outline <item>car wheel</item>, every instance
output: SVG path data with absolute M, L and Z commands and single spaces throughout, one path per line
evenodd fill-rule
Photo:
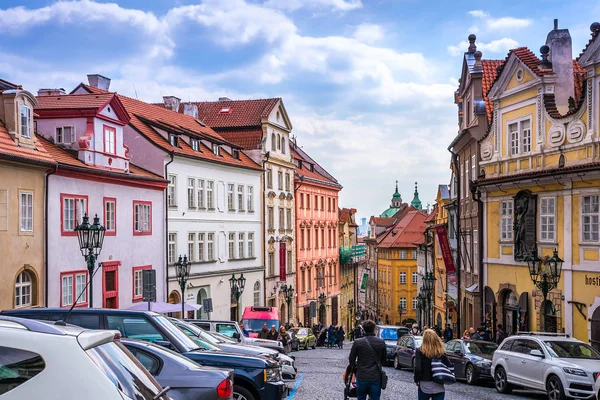
M 233 399 L 236 400 L 253 400 L 255 399 L 251 392 L 249 391 L 245 388 L 241 386 L 237 385 L 234 384 L 233 389 Z
M 470 364 L 466 366 L 465 373 L 465 377 L 466 383 L 470 385 L 474 385 L 477 381 L 477 379 L 475 370 L 474 365 Z
M 556 376 L 551 376 L 548 380 L 546 384 L 546 389 L 549 400 L 566 400 L 565 394 L 561 380 Z
M 512 389 L 512 385 L 507 381 L 507 376 L 505 371 L 503 367 L 497 367 L 494 375 L 495 387 L 498 392 L 503 394 L 507 394 L 511 393 Z
M 400 365 L 399 360 L 397 355 L 395 355 L 394 360 L 394 368 L 398 370 L 401 368 Z
M 316 349 L 316 341 L 315 341 L 312 346 L 312 349 Z

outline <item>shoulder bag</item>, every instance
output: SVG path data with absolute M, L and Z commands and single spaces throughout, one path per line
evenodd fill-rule
M 377 364 L 381 377 L 381 389 L 384 390 L 386 389 L 388 381 L 388 377 L 385 371 L 382 370 L 381 360 L 380 357 L 370 343 L 367 336 L 364 339 L 371 350 L 376 360 Z
M 443 358 L 437 358 L 431 360 L 432 375 L 432 380 L 437 383 L 444 384 L 452 384 L 456 383 L 456 379 L 454 373 L 454 369 L 453 365 L 449 362 L 445 363 Z

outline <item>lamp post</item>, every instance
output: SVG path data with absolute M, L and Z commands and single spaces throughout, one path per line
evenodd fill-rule
M 105 232 L 105 226 L 100 225 L 98 216 L 96 214 L 93 221 L 93 224 L 89 225 L 89 216 L 84 215 L 82 223 L 73 229 L 77 234 L 78 239 L 81 252 L 85 258 L 87 265 L 89 280 L 91 283 L 94 271 L 95 262 L 100 254 L 102 248 Z M 89 284 L 89 307 L 93 309 L 93 284 Z
M 419 316 L 418 320 L 421 327 L 424 325 L 423 316 L 424 311 L 425 295 L 424 297 L 423 292 L 422 287 L 417 296 L 418 306 L 419 312 Z
M 185 302 L 185 289 L 187 282 L 189 278 L 191 265 L 188 261 L 187 255 L 182 256 L 180 255 L 177 262 L 175 264 L 176 274 L 177 280 L 180 286 L 181 292 L 181 309 L 182 307 L 181 315 L 181 319 L 185 318 L 185 312 L 184 308 Z
M 525 257 L 525 261 L 527 261 L 529 270 L 530 276 L 535 286 L 542 291 L 543 297 L 543 307 L 546 308 L 547 295 L 552 289 L 556 288 L 560 280 L 563 261 L 558 255 L 556 247 L 551 258 L 545 257 L 544 259 L 538 258 L 537 249 L 534 248 L 531 255 Z M 544 317 L 544 331 L 547 332 L 547 319 L 545 314 Z M 545 310 L 541 308 L 540 312 L 545 312 Z
M 243 275 L 243 273 L 241 273 L 239 278 L 236 278 L 233 272 L 231 278 L 229 279 L 230 285 L 231 294 L 235 297 L 236 301 L 236 321 L 239 321 L 239 318 L 240 298 L 244 290 L 245 286 L 246 279 Z
M 431 272 L 430 273 L 426 273 L 423 279 L 423 287 L 425 292 L 427 304 L 427 322 L 430 327 L 431 325 L 431 304 L 432 296 L 435 285 L 435 281 L 437 280 Z
M 399 323 L 402 324 L 402 317 L 404 310 L 404 309 L 400 303 L 397 308 L 399 315 L 400 318 Z
M 326 295 L 323 293 L 322 293 L 318 296 L 319 306 L 319 317 L 320 321 L 319 322 L 324 325 L 326 325 L 326 321 L 323 321 L 325 314 L 325 309 Z
M 281 290 L 284 294 L 287 305 L 287 319 L 289 325 L 290 319 L 290 305 L 293 298 L 294 290 L 294 288 L 290 285 L 284 284 Z
M 354 305 L 354 300 L 352 299 L 350 300 L 349 300 L 347 304 L 348 310 L 348 330 L 352 329 L 352 321 Z
M 362 308 L 360 304 L 357 305 L 356 314 L 356 319 L 357 321 L 361 320 L 362 316 Z

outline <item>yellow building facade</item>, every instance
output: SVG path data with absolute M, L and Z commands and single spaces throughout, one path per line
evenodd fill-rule
M 569 31 L 555 27 L 548 35 L 539 58 L 527 48 L 518 48 L 509 52 L 488 94 L 493 106 L 493 117 L 487 134 L 479 144 L 480 168 L 476 184 L 478 193 L 484 205 L 484 250 L 483 259 L 485 288 L 483 293 L 486 322 L 493 326 L 501 323 L 509 334 L 519 331 L 541 331 L 564 332 L 598 347 L 600 343 L 600 239 L 599 235 L 600 157 L 599 123 L 600 105 L 598 88 L 600 68 L 600 44 L 595 31 L 591 42 L 578 60 L 573 60 Z M 554 248 L 564 262 L 558 286 L 549 293 L 545 303 L 541 290 L 533 284 L 525 257 L 536 249 L 541 259 L 552 256 Z
M 433 272 L 436 282 L 433 297 L 434 302 L 433 307 L 433 324 L 443 330 L 447 322 L 452 325 L 452 314 L 449 310 L 448 297 L 448 283 L 446 269 L 440 246 L 440 238 L 433 227 L 443 225 L 448 229 L 448 217 L 447 206 L 450 200 L 448 193 L 448 189 L 446 185 L 440 185 L 436 198 L 436 202 L 434 210 L 426 221 L 430 230 L 433 241 L 433 259 L 434 265 Z

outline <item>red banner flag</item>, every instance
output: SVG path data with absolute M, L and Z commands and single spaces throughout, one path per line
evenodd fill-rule
M 286 281 L 286 243 L 284 242 L 280 242 L 279 257 L 279 271 L 280 281 Z
M 439 244 L 446 269 L 446 272 L 449 274 L 455 273 L 456 271 L 450 246 L 446 228 L 445 225 L 439 225 L 435 227 L 436 233 L 438 237 Z

